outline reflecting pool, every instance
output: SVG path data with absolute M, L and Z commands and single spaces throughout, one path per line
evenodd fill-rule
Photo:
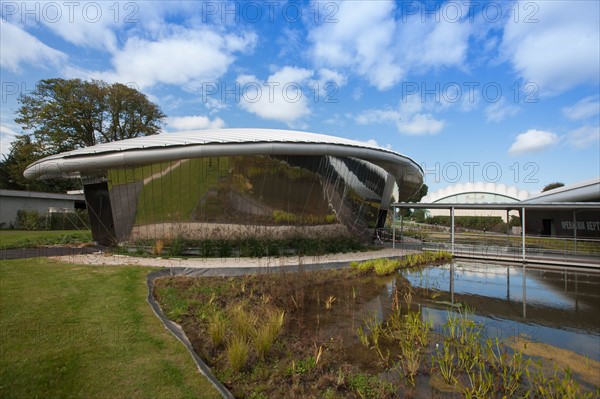
M 420 303 L 423 316 L 434 324 L 434 329 L 439 330 L 446 321 L 448 307 L 459 308 L 467 307 L 474 310 L 473 320 L 483 325 L 486 337 L 503 339 L 525 335 L 530 339 L 573 351 L 600 361 L 600 273 L 567 269 L 542 269 L 519 266 L 464 262 L 455 262 L 450 264 L 413 270 L 401 270 L 402 274 L 416 290 L 435 291 L 434 299 L 416 298 Z

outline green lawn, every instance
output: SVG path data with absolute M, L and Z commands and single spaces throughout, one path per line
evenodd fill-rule
M 78 231 L 80 230 L 48 230 L 34 231 L 12 230 L 0 230 L 0 249 L 19 248 L 29 248 L 47 245 L 52 245 L 69 244 L 91 242 L 92 240 L 91 232 L 88 230 Z
M 186 350 L 163 326 L 153 313 L 146 301 L 147 287 L 144 279 L 151 269 L 138 267 L 99 267 L 70 265 L 41 258 L 0 262 L 0 398 L 55 398 L 62 397 L 99 398 L 177 398 L 182 397 L 215 398 L 219 397 L 213 387 L 198 371 L 191 357 Z

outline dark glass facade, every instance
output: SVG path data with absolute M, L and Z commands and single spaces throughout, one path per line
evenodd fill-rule
M 282 156 L 250 155 L 184 159 L 109 170 L 94 176 L 83 176 L 84 187 L 90 208 L 94 240 L 104 244 L 150 239 L 235 239 L 253 237 L 271 238 L 351 236 L 368 240 L 381 219 L 380 208 L 386 185 L 387 171 L 364 160 L 346 157 L 318 156 Z

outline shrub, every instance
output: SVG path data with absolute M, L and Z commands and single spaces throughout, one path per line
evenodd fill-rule
M 39 211 L 33 210 L 29 211 L 25 210 L 17 210 L 17 216 L 15 222 L 15 228 L 21 230 L 40 230 L 46 228 L 46 219 L 37 212 Z

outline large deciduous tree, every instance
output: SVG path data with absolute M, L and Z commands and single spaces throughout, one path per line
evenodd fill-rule
M 78 79 L 67 79 L 56 78 L 38 81 L 33 92 L 19 96 L 20 106 L 16 113 L 15 122 L 21 125 L 23 132 L 11 145 L 10 153 L 0 162 L 0 188 L 30 189 L 34 190 L 49 189 L 46 184 L 28 183 L 21 175 L 28 164 L 42 157 L 93 145 L 100 143 L 109 142 L 159 133 L 162 121 L 165 117 L 160 108 L 149 100 L 146 95 L 135 89 L 119 83 L 110 84 L 97 80 L 85 81 Z M 65 187 L 61 185 L 52 185 L 57 192 Z
M 32 135 L 35 141 L 43 144 L 48 153 L 56 153 L 107 142 L 155 134 L 160 131 L 160 123 L 165 116 L 157 105 L 153 104 L 145 95 L 135 89 L 119 83 L 111 84 L 96 80 L 84 81 L 77 79 L 68 80 L 57 78 L 39 81 L 32 93 L 23 95 L 18 99 L 21 105 L 17 112 L 16 123 L 21 124 L 24 131 Z

